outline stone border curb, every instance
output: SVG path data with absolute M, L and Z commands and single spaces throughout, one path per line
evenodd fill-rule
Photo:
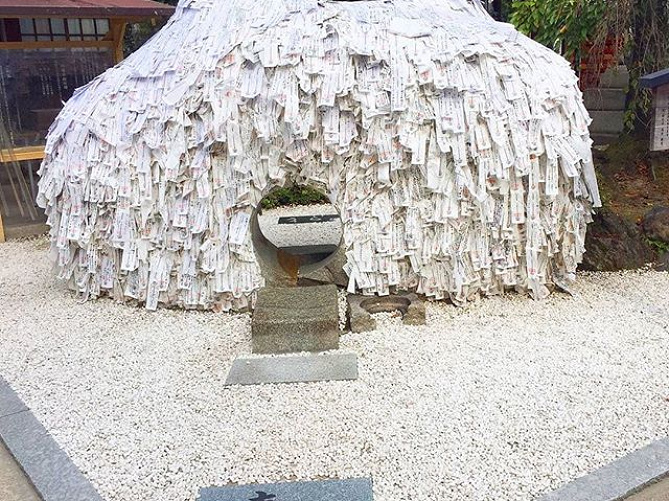
M 0 375 L 0 438 L 44 501 L 104 501 L 90 482 L 79 470 L 5 380 Z
M 555 491 L 540 497 L 538 501 L 621 501 L 651 485 L 669 476 L 669 437 L 657 441 L 601 468 L 590 474 L 576 480 Z

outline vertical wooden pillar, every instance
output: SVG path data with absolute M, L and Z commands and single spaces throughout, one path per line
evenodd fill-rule
M 6 240 L 4 230 L 4 225 L 1 212 L 0 213 L 0 243 L 4 243 Z
M 123 50 L 123 41 L 127 24 L 126 20 L 120 19 L 112 19 L 110 26 L 111 37 L 114 44 L 113 55 L 114 63 L 117 64 L 124 59 Z

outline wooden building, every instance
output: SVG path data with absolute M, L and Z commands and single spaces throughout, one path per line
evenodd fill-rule
M 70 98 L 75 90 L 123 59 L 123 39 L 127 24 L 170 16 L 174 8 L 151 0 L 20 0 L 0 0 L 0 243 L 7 237 L 31 235 L 45 231 L 44 216 L 34 203 L 37 186 L 37 171 L 44 154 L 45 134 L 65 101 Z

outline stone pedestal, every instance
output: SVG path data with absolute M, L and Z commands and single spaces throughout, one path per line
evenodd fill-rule
M 252 352 L 262 354 L 300 352 L 304 351 L 315 352 L 338 349 L 339 345 L 339 321 L 337 288 L 333 285 L 307 287 L 275 287 L 262 289 L 259 293 L 252 319 Z

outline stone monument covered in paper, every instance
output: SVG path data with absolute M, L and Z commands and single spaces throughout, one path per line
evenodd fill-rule
M 565 59 L 517 32 L 512 26 L 492 20 L 477 0 L 393 0 L 389 1 L 281 0 L 183 0 L 165 27 L 133 55 L 77 91 L 50 128 L 37 199 L 48 215 L 52 255 L 59 276 L 86 298 L 105 296 L 137 301 L 152 310 L 160 305 L 231 310 L 247 307 L 264 281 L 251 240 L 249 223 L 260 200 L 273 189 L 291 183 L 311 186 L 325 193 L 341 215 L 350 291 L 373 295 L 405 290 L 462 304 L 472 297 L 516 289 L 543 298 L 556 286 L 572 280 L 584 251 L 586 227 L 599 200 L 588 129 L 589 120 L 574 73 Z

